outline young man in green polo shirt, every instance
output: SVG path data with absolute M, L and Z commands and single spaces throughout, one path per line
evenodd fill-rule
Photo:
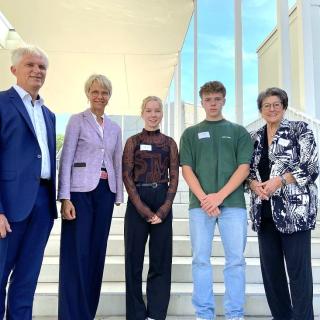
M 214 319 L 216 315 L 214 297 L 212 287 L 212 267 L 210 261 L 215 225 L 218 224 L 225 255 L 224 281 L 225 285 L 224 307 L 226 319 L 232 320 L 243 320 L 245 297 L 245 261 L 244 254 L 247 232 L 247 215 L 244 196 L 243 183 L 249 173 L 249 166 L 252 154 L 253 148 L 250 136 L 244 127 L 224 119 L 222 112 L 225 101 L 226 90 L 223 84 L 217 81 L 212 81 L 204 84 L 199 91 L 202 105 L 206 113 L 206 119 L 198 124 L 186 129 L 181 137 L 180 146 L 180 161 L 183 175 L 190 189 L 190 204 L 189 208 L 191 241 L 193 254 L 192 271 L 194 287 L 192 301 L 195 308 L 197 319 Z

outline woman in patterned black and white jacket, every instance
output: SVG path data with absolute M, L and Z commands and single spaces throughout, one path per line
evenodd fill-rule
M 252 134 L 254 145 L 254 152 L 251 164 L 249 179 L 249 185 L 251 192 L 251 203 L 250 214 L 254 230 L 258 232 L 261 268 L 267 300 L 274 320 L 314 320 L 312 301 L 313 299 L 311 256 L 311 229 L 315 229 L 317 209 L 317 197 L 318 193 L 315 181 L 318 176 L 318 153 L 313 133 L 307 123 L 299 121 L 289 121 L 283 118 L 288 105 L 288 98 L 286 92 L 279 88 L 270 88 L 260 93 L 257 102 L 261 115 L 266 122 L 264 126 Z M 289 284 L 286 275 L 286 268 L 289 279 Z

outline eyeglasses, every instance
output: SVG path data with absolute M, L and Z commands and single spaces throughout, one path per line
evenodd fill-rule
M 96 98 L 100 96 L 101 95 L 104 99 L 110 96 L 109 92 L 105 91 L 101 92 L 96 90 L 92 91 L 89 92 L 89 93 L 92 98 Z
M 262 105 L 262 109 L 265 110 L 270 110 L 272 106 L 274 109 L 275 110 L 280 110 L 282 107 L 282 102 L 278 101 L 280 102 L 275 102 L 271 104 L 269 103 L 265 103 L 267 104 Z

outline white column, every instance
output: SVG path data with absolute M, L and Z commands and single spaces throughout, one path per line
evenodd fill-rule
M 179 119 L 181 119 L 180 123 L 181 123 L 180 133 L 179 140 L 186 127 L 186 120 L 187 122 L 185 108 L 185 103 L 182 99 L 181 104 L 181 114 L 180 112 L 181 118 Z
M 163 113 L 162 128 L 162 132 L 167 135 L 168 135 L 168 128 L 169 128 L 168 124 L 169 116 L 168 118 L 169 110 L 169 106 L 168 99 L 169 101 L 169 96 L 167 96 L 167 97 L 163 102 Z
M 7 48 L 7 40 L 10 30 L 14 30 L 12 26 L 2 13 L 0 12 L 0 48 Z
M 179 51 L 178 56 L 177 63 L 175 67 L 174 78 L 174 120 L 173 118 L 174 126 L 174 140 L 179 141 L 181 133 L 181 64 L 180 53 Z
M 174 138 L 174 124 L 175 114 L 175 110 L 174 101 L 173 103 L 170 99 L 169 116 L 169 135 Z
M 319 89 L 315 91 L 315 112 L 317 119 L 320 119 L 320 89 L 319 91 L 320 85 L 320 39 L 319 35 L 320 25 L 320 0 L 312 0 L 311 5 L 311 11 L 312 31 L 312 35 L 314 59 L 314 87 Z
M 5 28 L 5 26 L 1 20 L 0 18 L 0 48 L 5 48 L 6 46 L 6 42 L 8 33 L 8 29 Z
M 310 0 L 297 0 L 298 17 L 300 25 L 299 26 L 299 57 L 301 60 L 301 64 L 300 69 L 301 73 L 300 84 L 300 91 L 301 103 L 304 111 L 312 117 L 316 117 L 315 89 L 314 50 L 313 52 L 312 34 L 311 11 L 311 4 Z
M 235 26 L 235 98 L 236 118 L 236 122 L 243 125 L 243 77 L 242 54 L 242 17 L 241 10 L 242 0 L 234 0 L 234 4 Z
M 279 86 L 284 89 L 287 93 L 289 98 L 289 103 L 291 100 L 291 55 L 290 44 L 289 21 L 289 15 L 288 0 L 277 0 L 277 26 L 279 41 Z
M 194 117 L 193 122 L 194 124 L 198 123 L 198 13 L 197 0 L 194 0 L 194 51 L 194 100 Z
M 170 93 L 171 89 L 170 91 L 171 84 L 170 84 L 168 93 L 167 102 L 167 114 L 166 118 L 167 122 L 166 129 L 167 130 L 166 133 L 167 135 L 171 136 L 171 126 L 170 128 L 171 122 L 171 106 Z

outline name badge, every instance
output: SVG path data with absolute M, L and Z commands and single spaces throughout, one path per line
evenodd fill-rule
M 210 138 L 210 133 L 208 132 L 199 132 L 198 134 L 198 138 L 201 139 Z
M 140 144 L 140 151 L 152 151 L 152 145 Z
M 289 140 L 283 139 L 284 138 L 279 138 L 278 143 L 278 144 L 283 146 L 286 147 L 289 145 Z

